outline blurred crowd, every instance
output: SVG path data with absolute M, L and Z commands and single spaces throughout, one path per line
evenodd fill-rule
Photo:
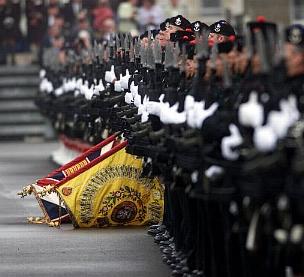
M 180 0 L 169 0 L 163 7 L 164 2 L 158 2 L 154 0 L 69 0 L 0 0 L 0 64 L 10 63 L 15 65 L 15 52 L 27 52 L 31 51 L 33 54 L 33 63 L 40 63 L 42 59 L 44 50 L 50 48 L 54 51 L 61 49 L 64 45 L 77 43 L 86 48 L 90 48 L 94 40 L 100 42 L 108 38 L 110 33 L 118 31 L 121 32 L 129 32 L 134 36 L 142 33 L 149 29 L 154 29 L 167 18 L 177 14 L 182 14 L 187 15 L 187 10 Z

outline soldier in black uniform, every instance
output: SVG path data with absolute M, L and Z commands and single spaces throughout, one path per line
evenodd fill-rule
M 296 122 L 302 124 L 300 116 L 303 112 L 304 46 L 304 27 L 300 25 L 291 26 L 286 31 L 286 42 L 278 60 L 277 56 L 277 28 L 274 23 L 257 21 L 248 24 L 245 42 L 240 37 L 236 37 L 233 28 L 225 21 L 221 20 L 210 26 L 209 49 L 206 32 L 201 32 L 206 41 L 195 40 L 194 33 L 200 32 L 199 21 L 191 24 L 180 15 L 167 20 L 160 26 L 161 30 L 154 41 L 147 34 L 142 36 L 142 44 L 120 35 L 108 42 L 108 47 L 100 46 L 94 54 L 99 58 L 87 64 L 83 61 L 69 65 L 70 71 L 51 72 L 47 76 L 54 86 L 47 99 L 57 105 L 46 104 L 44 109 L 49 111 L 58 105 L 62 117 L 57 117 L 56 111 L 49 114 L 64 127 L 60 130 L 71 135 L 78 124 L 77 136 L 87 139 L 94 133 L 96 142 L 101 139 L 101 129 L 124 131 L 129 143 L 127 152 L 147 158 L 143 174 L 160 175 L 166 186 L 164 224 L 151 227 L 148 232 L 155 235 L 155 241 L 160 244 L 164 262 L 174 269 L 173 276 L 211 276 L 252 277 L 285 276 L 285 267 L 289 265 L 298 276 L 303 276 L 303 243 L 304 239 L 303 216 L 303 163 L 303 134 L 299 133 L 300 126 L 295 126 L 290 135 L 296 137 L 296 143 L 285 140 L 290 126 Z M 92 98 L 85 98 L 76 87 L 74 77 L 81 78 L 84 89 L 103 87 L 93 93 Z M 72 89 L 62 94 L 62 80 L 66 77 Z M 139 110 L 145 110 L 145 101 L 149 102 L 148 119 L 143 117 Z M 288 117 L 288 123 L 283 129 L 277 129 Z M 108 65 L 116 67 L 111 72 L 106 69 Z M 130 72 L 131 77 L 128 81 L 124 79 Z M 292 199 L 288 205 L 286 195 Z M 274 118 L 277 124 L 271 125 Z M 183 65 L 179 69 L 178 62 Z M 75 90 L 78 96 L 74 98 Z

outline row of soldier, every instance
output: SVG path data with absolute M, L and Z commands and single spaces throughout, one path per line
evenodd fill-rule
M 172 276 L 304 276 L 304 228 L 303 224 L 304 206 L 301 200 L 303 193 L 303 136 L 304 126 L 302 118 L 304 98 L 304 26 L 295 25 L 285 28 L 261 18 L 244 26 L 244 36 L 236 35 L 232 26 L 223 19 L 209 26 L 199 21 L 192 24 L 181 15 L 168 19 L 156 30 L 150 31 L 137 38 L 133 38 L 128 34 L 113 34 L 108 42 L 95 45 L 92 51 L 77 49 L 65 49 L 65 59 L 59 63 L 51 56 L 46 56 L 41 74 L 40 97 L 36 100 L 42 112 L 51 119 L 57 131 L 73 138 L 79 138 L 94 145 L 116 131 L 123 131 L 124 138 L 128 140 L 127 153 L 145 158 L 144 176 L 159 176 L 165 187 L 165 215 L 161 225 L 151 226 L 148 231 L 160 246 L 163 261 L 172 268 Z

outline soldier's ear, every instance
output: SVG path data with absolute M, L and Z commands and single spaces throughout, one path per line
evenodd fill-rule
M 221 43 L 225 41 L 225 37 L 222 35 L 218 35 L 218 38 L 217 39 L 219 43 Z

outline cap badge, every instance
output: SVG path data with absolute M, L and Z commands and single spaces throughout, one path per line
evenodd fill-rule
M 181 19 L 178 17 L 175 22 L 176 25 L 179 26 L 180 26 L 182 22 L 181 23 Z
M 220 32 L 221 28 L 221 25 L 219 24 L 218 23 L 215 29 L 215 32 Z
M 195 23 L 194 27 L 194 31 L 198 32 L 199 30 L 200 32 L 199 23 L 197 23 L 199 22 Z
M 297 28 L 293 28 L 290 33 L 289 38 L 289 39 L 292 43 L 297 44 L 301 42 L 302 40 L 301 30 Z

